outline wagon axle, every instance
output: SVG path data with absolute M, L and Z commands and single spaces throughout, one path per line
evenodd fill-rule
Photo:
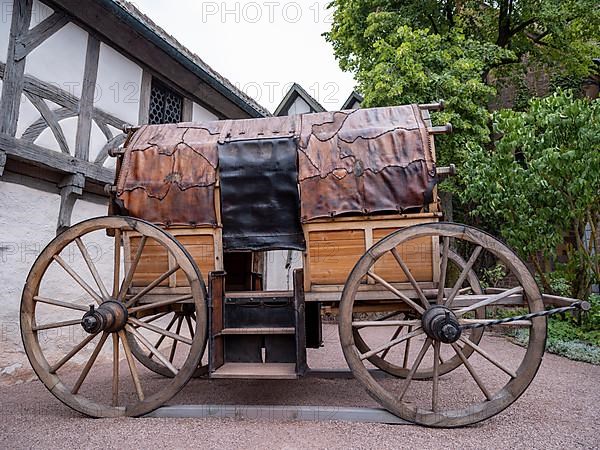
M 462 331 L 458 319 L 452 310 L 442 305 L 434 305 L 424 312 L 422 319 L 422 326 L 427 336 L 436 341 L 440 341 L 447 344 L 453 343 L 459 340 Z
M 117 332 L 123 330 L 128 320 L 128 312 L 126 307 L 123 303 L 112 300 L 110 300 L 101 304 L 97 309 L 92 304 L 89 311 L 85 313 L 81 321 L 81 325 L 86 332 L 90 334 L 96 334 L 102 331 L 109 332 Z

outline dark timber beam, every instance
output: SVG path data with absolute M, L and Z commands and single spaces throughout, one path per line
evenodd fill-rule
M 33 0 L 14 0 L 13 5 L 13 9 L 6 65 L 3 78 L 2 96 L 0 102 L 0 132 L 12 137 L 16 134 L 19 111 L 24 82 L 25 59 L 17 60 L 16 55 L 18 39 L 28 31 L 31 19 Z
M 57 234 L 61 233 L 65 230 L 70 227 L 73 208 L 77 199 L 83 194 L 83 190 L 85 186 L 85 176 L 81 173 L 75 173 L 77 174 L 66 175 L 58 185 L 60 189 L 61 202 L 57 226 Z
M 65 26 L 69 21 L 68 17 L 63 12 L 56 12 L 41 22 L 31 30 L 27 31 L 17 38 L 15 49 L 15 60 L 19 61 L 23 59 L 49 37 Z
M 81 99 L 79 103 L 79 115 L 75 149 L 75 156 L 85 161 L 89 161 L 89 150 L 92 122 L 94 111 L 94 96 L 98 70 L 98 66 L 100 47 L 100 41 L 92 35 L 88 35 L 88 40 Z
M 44 100 L 26 91 L 25 95 L 35 107 L 52 132 L 62 152 L 66 154 L 70 154 L 67 141 L 62 129 L 59 124 L 54 112 L 52 111 Z
M 4 150 L 9 158 L 25 162 L 66 174 L 82 173 L 87 179 L 101 185 L 114 183 L 114 171 L 108 169 L 92 163 L 84 161 L 69 155 L 47 149 L 21 139 L 17 139 L 4 135 L 0 134 L 0 147 Z
M 149 114 L 151 93 L 152 77 L 151 73 L 144 69 L 142 76 L 140 91 L 140 107 L 139 112 L 138 125 L 144 125 L 149 123 Z

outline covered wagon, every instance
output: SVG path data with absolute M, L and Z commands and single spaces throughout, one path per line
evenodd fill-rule
M 484 232 L 468 226 L 444 222 L 435 184 L 452 168 L 437 168 L 434 135 L 451 131 L 451 126 L 433 127 L 428 112 L 441 104 L 390 107 L 270 118 L 145 126 L 130 131 L 126 144 L 112 153 L 118 158 L 116 185 L 107 187 L 111 197 L 108 216 L 88 220 L 69 228 L 48 245 L 34 264 L 23 292 L 21 322 L 24 345 L 34 370 L 52 393 L 73 409 L 95 417 L 140 416 L 158 408 L 180 391 L 191 377 L 258 379 L 295 379 L 308 373 L 307 349 L 322 346 L 321 324 L 323 310 L 336 316 L 343 354 L 354 376 L 378 403 L 403 419 L 427 426 L 461 426 L 481 421 L 505 409 L 523 393 L 535 375 L 543 356 L 547 324 L 542 296 L 527 266 L 503 243 Z M 264 290 L 264 253 L 283 249 L 303 252 L 302 268 L 294 272 L 292 291 Z M 528 348 L 513 355 L 494 354 L 485 343 L 497 330 L 520 326 L 528 331 Z M 66 327 L 77 328 L 60 359 L 52 358 L 44 346 L 43 332 Z M 477 271 L 498 262 L 505 266 L 511 285 L 504 289 L 483 289 Z M 52 275 L 66 271 L 80 296 L 57 298 L 52 293 Z M 486 316 L 486 308 L 511 305 L 528 311 L 522 316 L 498 320 Z M 38 322 L 42 308 L 54 308 L 57 322 Z M 103 249 L 99 258 L 92 255 L 91 247 Z M 68 370 L 79 359 L 82 368 Z M 94 375 L 97 383 L 85 382 Z

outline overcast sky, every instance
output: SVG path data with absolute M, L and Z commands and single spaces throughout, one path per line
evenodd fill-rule
M 350 74 L 342 72 L 334 58 L 332 48 L 321 35 L 331 27 L 331 13 L 325 7 L 330 0 L 315 1 L 311 0 L 288 1 L 266 0 L 251 1 L 135 0 L 137 7 L 154 21 L 200 57 L 213 68 L 270 110 L 274 111 L 292 82 L 298 82 L 328 110 L 337 110 L 353 90 L 354 82 Z

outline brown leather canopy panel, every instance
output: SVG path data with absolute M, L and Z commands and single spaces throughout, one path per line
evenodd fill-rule
M 302 115 L 302 128 L 299 146 L 299 180 L 301 192 L 301 213 L 303 222 L 320 217 L 336 216 L 349 213 L 364 214 L 420 208 L 432 201 L 432 191 L 435 184 L 435 167 L 430 148 L 427 128 L 416 105 Z
M 369 214 L 390 211 L 403 211 L 422 207 L 432 202 L 432 193 L 436 180 L 435 162 L 431 152 L 428 132 L 417 105 L 310 114 L 298 116 L 236 120 L 191 124 L 143 126 L 135 133 L 127 147 L 117 185 L 117 197 L 122 203 L 127 214 L 163 225 L 217 225 L 217 215 L 215 211 L 215 188 L 219 163 L 218 146 L 230 142 L 252 140 L 288 138 L 297 141 L 298 175 L 302 221 L 345 214 Z M 268 202 L 271 192 L 264 192 L 263 202 Z M 262 170 L 257 164 L 254 170 Z
M 174 125 L 145 126 L 136 132 L 127 148 L 117 182 L 117 196 L 123 203 L 127 214 L 161 225 L 217 225 L 214 197 L 218 163 L 217 143 L 220 132 L 220 123 L 212 123 L 202 127 L 185 128 Z

